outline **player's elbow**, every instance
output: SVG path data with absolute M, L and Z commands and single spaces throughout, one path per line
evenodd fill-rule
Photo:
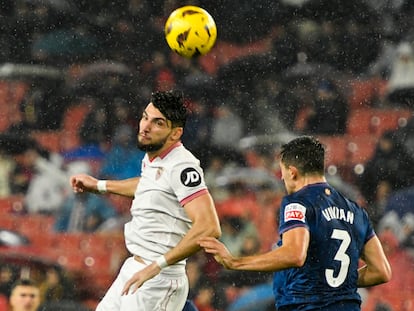
M 307 256 L 306 252 L 300 251 L 294 251 L 296 252 L 292 252 L 290 258 L 290 266 L 294 268 L 299 268 L 304 266 L 306 261 L 306 256 Z
M 384 269 L 383 273 L 382 271 L 381 279 L 381 283 L 385 283 L 390 281 L 392 278 L 392 270 L 390 265 L 387 265 Z
M 295 268 L 300 268 L 304 266 L 306 260 L 306 256 L 296 256 L 294 257 L 293 257 L 291 262 L 291 266 Z
M 382 265 L 380 265 L 377 269 L 377 274 L 376 272 L 377 280 L 377 284 L 385 283 L 390 281 L 392 277 L 392 271 L 391 266 L 388 261 L 389 260 L 383 260 Z
M 212 226 L 209 231 L 208 236 L 212 237 L 217 238 L 217 239 L 221 237 L 222 231 L 221 233 L 221 229 L 219 225 L 215 225 L 217 226 Z
M 207 221 L 208 225 L 205 228 L 205 236 L 213 237 L 218 239 L 219 238 L 220 238 L 222 233 L 220 223 L 218 219 L 216 219 L 216 220 L 208 222 Z

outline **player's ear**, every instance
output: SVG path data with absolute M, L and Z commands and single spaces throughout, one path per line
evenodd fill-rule
M 171 136 L 170 134 L 171 139 L 175 140 L 179 140 L 181 137 L 183 133 L 183 128 L 181 127 L 176 127 L 172 129 L 172 131 Z
M 298 169 L 294 166 L 289 166 L 289 171 L 291 175 L 292 180 L 296 180 L 298 175 Z

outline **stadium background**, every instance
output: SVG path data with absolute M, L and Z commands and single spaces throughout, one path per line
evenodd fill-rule
M 184 143 L 201 158 L 224 227 L 231 232 L 227 237 L 237 250 L 247 252 L 266 248 L 272 242 L 267 239 L 275 226 L 263 231 L 264 215 L 272 222 L 276 218 L 278 201 L 283 194 L 276 166 L 271 162 L 281 143 L 298 134 L 315 134 L 328 146 L 327 170 L 330 180 L 371 212 L 394 267 L 394 280 L 388 285 L 361 292 L 365 301 L 364 310 L 411 310 L 413 289 L 412 220 L 413 208 L 409 206 L 412 187 L 414 161 L 409 157 L 402 159 L 402 152 L 412 154 L 412 112 L 414 101 L 411 95 L 396 100 L 391 97 L 389 89 L 394 60 L 402 43 L 412 44 L 414 5 L 409 1 L 312 1 L 214 1 L 126 1 L 17 0 L 0 2 L 0 130 L 2 134 L 2 176 L 0 213 L 1 267 L 12 267 L 12 277 L 28 275 L 45 284 L 47 272 L 57 269 L 61 284 L 70 295 L 49 294 L 47 303 L 77 301 L 91 309 L 110 283 L 126 253 L 120 228 L 98 232 L 55 232 L 56 213 L 32 212 L 26 209 L 25 190 L 9 185 L 15 171 L 4 169 L 15 164 L 5 138 L 13 134 L 15 146 L 30 138 L 49 153 L 63 156 L 65 168 L 71 161 L 86 161 L 94 173 L 99 174 L 106 152 L 110 149 L 117 126 L 126 120 L 112 120 L 114 108 L 123 102 L 128 108 L 127 123 L 136 128 L 137 118 L 151 91 L 179 88 L 187 95 L 192 113 Z M 268 289 L 269 275 L 226 274 L 209 258 L 201 254 L 190 260 L 189 268 L 192 282 L 191 298 L 198 302 L 200 310 L 242 310 L 244 294 L 260 292 L 264 311 L 272 304 Z M 164 40 L 162 27 L 170 11 L 184 4 L 198 5 L 208 10 L 215 19 L 218 29 L 218 40 L 212 52 L 200 59 L 186 60 L 172 54 Z M 315 95 L 319 89 L 335 89 L 342 101 L 326 109 L 328 118 L 341 114 L 345 123 L 342 130 L 308 126 L 307 121 L 314 109 Z M 376 158 L 379 143 L 384 136 L 399 141 L 392 156 L 394 172 L 382 175 L 382 167 L 389 167 L 389 163 L 379 164 L 378 174 L 369 176 L 370 186 L 367 190 L 364 169 L 369 161 Z M 93 122 L 89 133 L 79 132 L 90 113 L 103 108 L 111 124 L 102 130 L 100 121 Z M 109 197 L 121 220 L 128 214 L 128 200 Z M 24 235 L 29 240 L 11 239 L 8 230 Z M 384 196 L 379 198 L 384 180 L 392 186 Z M 89 143 L 99 150 L 91 154 Z M 391 177 L 406 174 L 402 181 Z M 3 282 L 6 293 L 9 279 Z M 255 311 L 261 304 L 255 300 Z M 98 132 L 97 139 L 90 140 Z

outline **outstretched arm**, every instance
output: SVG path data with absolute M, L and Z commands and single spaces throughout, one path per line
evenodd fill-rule
M 237 270 L 254 271 L 273 272 L 293 267 L 300 267 L 305 263 L 309 241 L 309 231 L 305 228 L 295 228 L 288 231 L 283 234 L 283 245 L 280 247 L 271 251 L 261 254 L 243 257 L 234 257 L 227 249 L 224 244 L 213 238 L 209 237 L 204 237 L 199 240 L 199 245 L 204 248 L 207 253 L 211 253 L 215 257 L 216 261 L 223 265 L 226 269 Z
M 140 179 L 139 177 L 132 178 L 121 180 L 106 180 L 106 192 L 124 196 L 129 197 L 133 197 L 138 184 Z M 78 174 L 70 177 L 70 183 L 74 192 L 86 192 L 101 193 L 98 189 L 98 179 L 92 176 L 85 174 Z

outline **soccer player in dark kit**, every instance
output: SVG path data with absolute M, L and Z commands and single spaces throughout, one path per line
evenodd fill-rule
M 313 137 L 305 136 L 294 139 L 282 147 L 280 154 L 280 167 L 287 194 L 283 199 L 281 204 L 279 233 L 280 239 L 276 246 L 269 252 L 257 255 L 242 257 L 233 257 L 222 242 L 210 237 L 206 237 L 199 240 L 200 245 L 227 269 L 237 270 L 274 272 L 273 287 L 277 310 L 282 311 L 300 310 L 355 311 L 360 310 L 361 298 L 357 291 L 358 287 L 368 287 L 389 281 L 391 277 L 391 268 L 366 212 L 354 202 L 348 199 L 327 183 L 324 174 L 324 163 L 325 151 L 323 145 Z M 364 264 L 360 266 L 360 258 Z

